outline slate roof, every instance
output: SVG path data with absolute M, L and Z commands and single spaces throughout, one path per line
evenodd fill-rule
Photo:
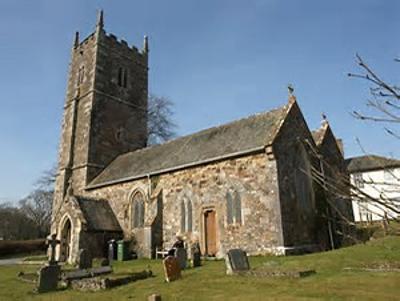
M 95 231 L 107 231 L 118 232 L 122 231 L 122 230 L 107 200 L 97 200 L 80 197 L 76 197 L 83 214 L 87 222 L 88 230 Z
M 143 177 L 149 174 L 158 174 L 173 169 L 177 169 L 213 161 L 253 150 L 271 144 L 277 133 L 287 113 L 289 104 L 267 112 L 258 114 L 216 127 L 211 128 L 161 144 L 124 154 L 119 156 L 96 177 L 90 184 L 88 188 L 101 186 L 133 179 Z
M 365 155 L 367 156 L 362 156 L 350 158 L 346 159 L 345 161 L 347 168 L 350 173 L 361 172 L 376 170 L 388 168 L 400 167 L 400 160 L 393 159 L 385 157 L 373 155 Z

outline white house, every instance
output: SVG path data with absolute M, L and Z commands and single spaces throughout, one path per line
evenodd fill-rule
M 362 197 L 362 192 L 379 201 L 361 201 L 359 197 L 353 197 L 353 207 L 354 217 L 356 222 L 368 222 L 381 220 L 386 216 L 391 219 L 400 215 L 386 207 L 385 204 L 400 211 L 400 160 L 393 159 L 374 155 L 368 155 L 366 156 L 354 157 L 346 160 L 347 168 L 350 175 L 351 183 L 361 191 L 357 193 Z M 380 205 L 378 202 L 385 203 Z

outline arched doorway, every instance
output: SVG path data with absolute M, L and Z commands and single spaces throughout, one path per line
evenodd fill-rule
M 69 218 L 67 218 L 65 222 L 61 232 L 60 247 L 60 254 L 59 261 L 68 261 L 69 258 L 71 253 L 71 231 L 72 227 L 71 222 Z

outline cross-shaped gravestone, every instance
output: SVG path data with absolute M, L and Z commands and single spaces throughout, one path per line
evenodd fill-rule
M 57 240 L 56 238 L 56 234 L 52 234 L 51 237 L 51 239 L 48 239 L 47 242 L 51 249 L 50 250 L 51 254 L 50 255 L 50 259 L 49 264 L 53 265 L 58 263 L 57 262 L 55 259 L 55 249 L 58 244 L 60 244 L 60 240 Z
M 181 277 L 181 271 L 177 258 L 176 258 L 173 256 L 167 256 L 163 261 L 165 276 L 167 282 L 175 281 Z
M 232 274 L 240 272 L 249 271 L 250 267 L 246 252 L 240 249 L 230 249 L 225 257 L 225 261 L 227 270 L 227 274 Z

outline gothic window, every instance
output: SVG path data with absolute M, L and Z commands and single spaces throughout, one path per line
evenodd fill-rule
M 181 204 L 181 232 L 185 232 L 186 214 L 186 210 L 184 201 L 182 199 Z
M 187 231 L 190 232 L 192 231 L 192 203 L 189 199 L 187 202 L 187 222 L 186 220 L 187 227 Z
M 301 144 L 296 152 L 294 171 L 293 176 L 294 174 L 294 179 L 295 191 L 297 200 L 300 207 L 307 211 L 311 210 L 313 205 L 312 199 L 313 195 L 312 185 L 310 176 L 311 172 L 310 169 L 310 165 L 307 154 L 303 146 Z
M 125 88 L 127 87 L 128 75 L 127 69 L 120 67 L 118 71 L 118 85 L 121 87 Z
M 238 192 L 235 193 L 234 206 L 234 211 L 235 217 L 234 215 L 235 221 L 235 223 L 240 224 L 242 223 L 241 212 L 241 200 L 240 196 Z
M 192 230 L 192 204 L 190 200 L 185 200 L 187 201 L 182 200 L 181 205 L 181 232 L 191 232 Z
M 233 222 L 233 202 L 231 194 L 228 192 L 226 195 L 227 214 L 227 222 L 228 224 L 232 224 Z
M 144 198 L 142 193 L 140 192 L 136 192 L 133 197 L 132 206 L 133 213 L 132 215 L 133 219 L 132 222 L 133 228 L 140 228 L 144 226 Z
M 232 197 L 232 195 L 229 191 L 226 195 L 227 216 L 227 223 L 230 224 L 242 224 L 241 200 L 240 196 L 241 195 L 237 192 L 234 193 L 234 197 Z

